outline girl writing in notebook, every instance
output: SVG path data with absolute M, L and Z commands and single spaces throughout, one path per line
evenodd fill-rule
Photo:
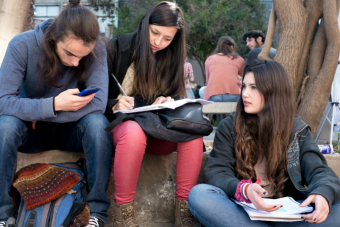
M 150 8 L 146 14 L 140 21 L 137 32 L 129 34 L 118 35 L 116 39 L 111 40 L 107 45 L 109 76 L 110 80 L 109 87 L 109 97 L 106 115 L 112 121 L 112 111 L 130 109 L 141 106 L 163 103 L 186 97 L 186 93 L 184 81 L 184 65 L 185 47 L 184 18 L 181 10 L 175 3 L 167 2 L 159 2 Z M 178 143 L 160 140 L 147 136 L 136 121 L 127 121 L 121 123 L 111 131 L 115 150 L 114 165 L 115 191 L 115 201 L 114 205 L 116 219 L 114 223 L 114 227 L 127 226 L 138 226 L 135 217 L 134 199 L 140 169 L 144 154 L 148 153 L 158 155 L 164 155 L 177 151 L 176 181 L 177 185 L 176 194 L 176 226 L 194 226 L 192 222 L 192 216 L 189 211 L 187 203 L 187 197 L 191 188 L 196 185 L 201 164 L 203 144 L 202 138 L 182 143 Z M 111 73 L 115 75 L 125 91 L 127 96 L 120 91 Z
M 340 209 L 340 183 L 339 179 L 327 164 L 312 136 L 310 127 L 295 115 L 295 103 L 290 82 L 287 73 L 279 63 L 273 61 L 257 60 L 246 66 L 242 80 L 241 97 L 238 101 L 236 111 L 220 123 L 216 131 L 213 148 L 208 157 L 204 172 L 206 184 L 201 184 L 194 187 L 189 194 L 189 207 L 193 215 L 207 227 L 246 226 L 258 227 L 275 226 L 292 226 L 297 227 L 314 226 L 309 223 L 320 223 L 319 226 L 337 226 L 340 221 L 339 215 Z M 293 224 L 282 222 L 274 222 L 252 221 L 242 207 L 232 202 L 230 198 L 253 203 L 257 209 L 269 212 L 278 210 L 283 204 L 267 205 L 262 198 L 279 198 L 285 196 L 290 196 L 302 202 L 301 206 L 306 206 L 314 202 L 315 210 L 311 213 L 300 216 L 305 220 Z M 260 184 L 253 183 L 258 177 L 262 180 Z

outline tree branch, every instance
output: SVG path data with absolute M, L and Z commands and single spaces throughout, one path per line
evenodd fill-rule
M 258 58 L 261 59 L 265 59 L 270 60 L 269 53 L 272 45 L 274 34 L 275 34 L 276 20 L 277 19 L 274 7 L 274 4 L 272 7 L 270 16 L 269 21 L 268 28 L 264 45 L 262 51 L 259 53 Z

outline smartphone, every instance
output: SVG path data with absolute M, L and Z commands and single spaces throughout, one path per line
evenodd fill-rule
M 88 88 L 87 88 L 82 91 L 78 94 L 76 95 L 79 96 L 85 96 L 95 93 L 100 90 L 100 88 L 94 87 L 90 87 Z

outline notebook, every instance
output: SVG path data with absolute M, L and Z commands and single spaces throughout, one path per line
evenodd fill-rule
M 127 113 L 135 113 L 142 112 L 151 111 L 168 108 L 173 109 L 174 109 L 187 103 L 200 103 L 203 105 L 214 103 L 211 101 L 209 101 L 201 99 L 180 99 L 182 100 L 178 100 L 170 102 L 160 104 L 145 106 L 137 108 L 130 110 L 116 110 L 112 112 L 114 113 L 118 112 Z
M 251 220 L 273 221 L 278 222 L 292 222 L 305 220 L 300 215 L 304 213 L 309 213 L 313 211 L 313 206 L 299 207 L 300 203 L 296 201 L 291 197 L 284 197 L 279 199 L 272 199 L 262 198 L 266 204 L 281 204 L 284 206 L 279 209 L 273 212 L 267 212 L 256 209 L 254 205 L 247 203 L 239 201 L 232 199 L 235 203 L 243 207 L 243 208 L 248 214 Z

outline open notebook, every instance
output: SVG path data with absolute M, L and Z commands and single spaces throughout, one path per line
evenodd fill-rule
M 304 207 L 299 207 L 300 203 L 299 203 L 290 197 L 284 197 L 279 199 L 269 199 L 263 198 L 266 204 L 283 204 L 283 207 L 273 212 L 267 212 L 256 209 L 254 205 L 243 202 L 238 201 L 233 199 L 235 203 L 243 207 L 248 214 L 251 220 L 255 220 L 283 222 L 292 222 L 305 220 L 300 215 L 304 213 L 309 213 L 313 211 L 313 207 L 309 205 L 310 206 Z
M 178 100 L 171 102 L 169 102 L 161 104 L 145 106 L 137 108 L 130 110 L 117 110 L 112 112 L 114 113 L 118 112 L 127 113 L 133 113 L 150 111 L 168 108 L 173 109 L 174 109 L 187 103 L 193 103 L 198 102 L 204 105 L 208 104 L 213 103 L 213 102 L 201 99 L 180 99 L 182 100 Z

